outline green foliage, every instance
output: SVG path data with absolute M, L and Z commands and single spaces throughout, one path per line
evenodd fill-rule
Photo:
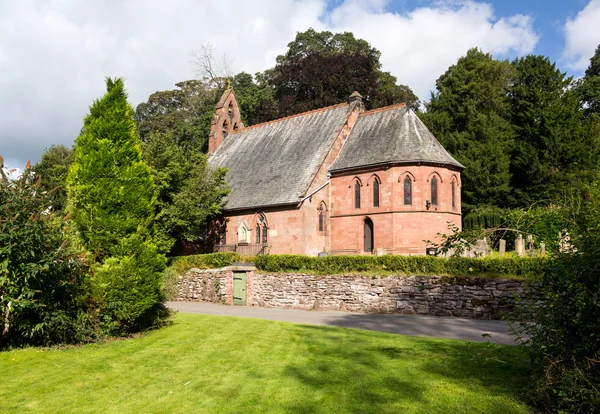
M 90 113 L 85 117 L 82 131 L 76 142 L 75 157 L 68 176 L 68 192 L 74 221 L 85 246 L 101 260 L 108 256 L 114 246 L 118 245 L 120 240 L 138 231 L 144 231 L 151 223 L 155 205 L 155 188 L 149 168 L 142 159 L 139 139 L 133 119 L 133 111 L 128 102 L 122 79 L 113 79 L 106 79 L 107 93 L 90 107 Z
M 52 211 L 59 215 L 63 213 L 67 203 L 67 193 L 66 184 L 68 172 L 71 164 L 73 160 L 74 150 L 61 145 L 52 145 L 44 151 L 39 162 L 31 168 L 36 174 L 41 176 L 41 187 L 49 192 L 49 196 L 51 200 Z
M 514 318 L 517 321 L 531 321 L 521 324 L 521 331 L 531 336 L 524 346 L 533 361 L 533 380 L 529 396 L 534 404 L 544 411 L 574 412 L 597 412 L 600 405 L 600 348 L 600 279 L 598 275 L 600 271 L 600 187 L 594 182 L 583 194 L 583 205 L 573 212 L 574 235 L 573 239 L 578 253 L 560 255 L 544 274 L 540 285 L 531 293 L 536 297 L 543 298 L 543 302 L 523 302 Z
M 258 76 L 256 83 L 250 74 L 242 72 L 233 77 L 231 84 L 238 102 L 242 119 L 245 125 L 254 125 L 277 118 L 277 104 L 273 95 L 273 89 L 263 81 L 264 77 Z
M 460 162 L 466 167 L 462 174 L 462 196 L 463 206 L 468 210 L 481 205 L 505 206 L 510 192 L 510 155 L 514 132 L 510 119 L 510 103 L 507 96 L 508 87 L 515 72 L 509 62 L 494 60 L 491 55 L 474 48 L 470 50 L 443 74 L 436 82 L 437 92 L 426 105 L 427 111 L 419 116 L 446 149 Z
M 585 73 L 585 76 L 577 81 L 575 91 L 581 102 L 585 113 L 585 117 L 589 117 L 595 115 L 600 117 L 600 44 L 596 49 L 595 53 L 590 60 L 590 64 Z
M 219 268 L 229 266 L 235 262 L 241 261 L 241 257 L 235 252 L 231 252 L 227 253 L 221 253 L 203 254 L 174 257 L 169 268 L 173 269 L 178 275 L 183 273 L 192 268 L 206 269 L 213 268 Z
M 501 226 L 503 222 L 503 216 L 505 211 L 493 206 L 482 206 L 473 210 L 463 218 L 463 229 L 467 231 L 470 230 L 496 228 Z
M 135 119 L 141 140 L 146 142 L 152 134 L 171 134 L 177 145 L 187 150 L 199 150 L 206 151 L 210 129 L 210 123 L 214 114 L 217 97 L 215 91 L 199 80 L 188 80 L 176 84 L 177 89 L 164 91 L 158 91 L 152 94 L 147 101 L 138 105 L 135 112 Z
M 206 236 L 207 218 L 219 214 L 223 198 L 229 193 L 225 178 L 226 170 L 221 168 L 214 169 L 208 164 L 207 156 L 194 149 L 186 150 L 179 146 L 171 133 L 165 134 L 151 134 L 142 147 L 144 158 L 150 167 L 158 193 L 155 221 L 157 240 L 160 240 L 160 246 L 163 251 L 169 251 L 175 240 L 196 241 Z
M 163 304 L 165 299 L 162 290 L 164 271 L 166 264 L 166 258 L 157 252 L 157 247 L 135 234 L 127 238 L 122 239 L 119 244 L 114 250 L 115 256 L 107 258 L 102 264 L 98 264 L 94 267 L 93 290 L 93 296 L 97 307 L 102 316 L 111 321 L 112 333 L 126 333 L 143 329 L 154 324 L 168 313 Z
M 86 309 L 87 267 L 85 260 L 79 256 L 81 251 L 73 247 L 65 237 L 67 222 L 47 212 L 54 201 L 40 186 L 41 177 L 34 175 L 28 166 L 18 180 L 10 181 L 1 171 L 0 182 L 0 346 L 6 344 L 45 344 L 71 342 L 77 337 L 78 321 Z M 0 169 L 4 162 L 0 156 Z
M 524 234 L 530 234 L 534 236 L 534 242 L 537 247 L 540 242 L 544 242 L 549 253 L 558 253 L 559 249 L 559 233 L 565 233 L 565 230 L 571 234 L 574 234 L 574 221 L 572 208 L 558 205 L 551 205 L 547 207 L 538 206 L 527 209 L 513 209 L 506 212 L 503 218 L 504 226 Z M 507 233 L 506 237 L 511 244 L 516 236 L 516 233 L 511 234 Z
M 583 115 L 578 98 L 572 89 L 572 79 L 566 77 L 547 57 L 530 55 L 515 61 L 516 74 L 510 93 L 512 109 L 512 121 L 517 133 L 511 161 L 512 185 L 517 205 L 529 205 L 541 200 L 552 200 L 562 196 L 578 183 L 583 182 L 597 169 L 597 160 L 600 153 L 598 136 L 590 133 L 590 129 L 583 123 Z
M 333 33 L 327 31 L 318 32 L 312 29 L 297 33 L 295 40 L 289 43 L 287 54 L 278 56 L 275 68 L 265 71 L 260 78 L 273 89 L 273 93 L 278 106 L 278 116 L 286 116 L 347 101 L 350 94 L 355 90 L 359 91 L 365 99 L 365 106 L 370 109 L 405 101 L 409 107 L 418 110 L 420 102 L 408 86 L 396 84 L 396 78 L 389 73 L 381 71 L 380 52 L 363 39 L 356 39 L 351 32 Z
M 390 272 L 402 274 L 437 275 L 445 275 L 483 277 L 500 277 L 533 280 L 537 280 L 551 264 L 551 260 L 544 258 L 488 258 L 475 259 L 458 257 L 448 260 L 441 258 L 429 256 L 400 256 L 396 255 L 376 256 L 340 256 L 312 257 L 300 255 L 262 255 L 255 258 L 255 264 L 259 270 L 270 272 L 314 272 L 320 274 L 334 274 L 358 272 Z

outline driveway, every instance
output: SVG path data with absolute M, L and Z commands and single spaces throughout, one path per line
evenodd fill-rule
M 254 307 L 246 306 L 231 306 L 199 302 L 190 302 L 178 301 L 176 302 L 167 302 L 167 306 L 171 309 L 186 313 L 191 313 L 264 319 L 316 325 L 320 325 L 371 330 L 411 336 L 421 336 L 464 340 L 482 342 L 488 341 L 506 345 L 516 345 L 515 338 L 509 335 L 509 326 L 504 322 L 500 321 L 428 316 L 388 314 L 376 314 L 354 313 L 338 311 L 317 311 Z M 492 337 L 482 337 L 487 333 Z

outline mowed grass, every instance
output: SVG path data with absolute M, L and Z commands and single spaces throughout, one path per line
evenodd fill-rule
M 0 412 L 82 412 L 246 413 L 517 413 L 528 412 L 528 408 L 519 400 L 519 393 L 526 380 L 526 365 L 518 348 L 459 341 L 409 337 L 352 329 L 311 326 L 261 320 L 186 314 L 176 314 L 172 325 L 137 338 L 61 349 L 44 349 L 34 348 L 0 352 Z

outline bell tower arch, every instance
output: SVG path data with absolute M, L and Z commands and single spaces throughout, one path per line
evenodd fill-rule
M 232 88 L 228 88 L 223 94 L 216 106 L 216 111 L 211 122 L 211 128 L 209 136 L 208 149 L 209 156 L 214 153 L 230 133 L 244 128 L 241 117 L 238 103 Z

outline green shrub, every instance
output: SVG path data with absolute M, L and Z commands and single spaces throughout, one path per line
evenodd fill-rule
M 228 252 L 226 253 L 221 253 L 203 254 L 183 256 L 176 257 L 172 259 L 170 268 L 174 270 L 178 274 L 182 274 L 192 268 L 206 269 L 211 268 L 219 268 L 228 266 L 235 262 L 240 261 L 241 257 L 234 252 Z
M 101 264 L 94 266 L 93 290 L 95 302 L 102 317 L 112 321 L 112 333 L 127 333 L 153 326 L 165 316 L 167 312 L 164 306 L 165 296 L 162 290 L 166 258 L 157 252 L 157 247 L 136 234 L 123 240 L 115 249 L 115 256 L 108 258 Z
M 28 165 L 20 179 L 11 181 L 1 171 L 0 180 L 0 344 L 46 344 L 72 342 L 78 329 L 77 322 L 79 315 L 87 310 L 87 265 L 79 250 L 71 245 L 65 235 L 66 221 L 48 213 L 52 199 L 39 188 L 40 180 L 34 177 Z M 0 171 L 4 161 L 0 158 Z
M 400 256 L 396 255 L 376 256 L 340 256 L 312 257 L 300 255 L 264 255 L 255 257 L 255 264 L 259 270 L 267 272 L 296 272 L 303 271 L 324 274 L 334 274 L 358 272 L 388 272 L 406 274 L 434 275 L 479 276 L 493 276 L 534 280 L 539 279 L 552 263 L 552 259 L 544 258 L 525 258 L 517 257 L 493 258 L 489 257 L 473 259 L 460 257 L 447 260 L 442 258 L 427 256 Z
M 521 331 L 529 336 L 524 348 L 531 358 L 533 369 L 532 386 L 529 395 L 532 403 L 545 412 L 556 412 L 589 413 L 600 412 L 600 216 L 600 187 L 593 185 L 583 193 L 581 208 L 572 212 L 575 225 L 574 238 L 577 254 L 559 254 L 543 276 L 540 283 L 530 287 L 532 296 L 542 298 L 543 302 L 531 301 L 522 301 L 514 316 L 515 321 L 531 321 L 521 324 Z

